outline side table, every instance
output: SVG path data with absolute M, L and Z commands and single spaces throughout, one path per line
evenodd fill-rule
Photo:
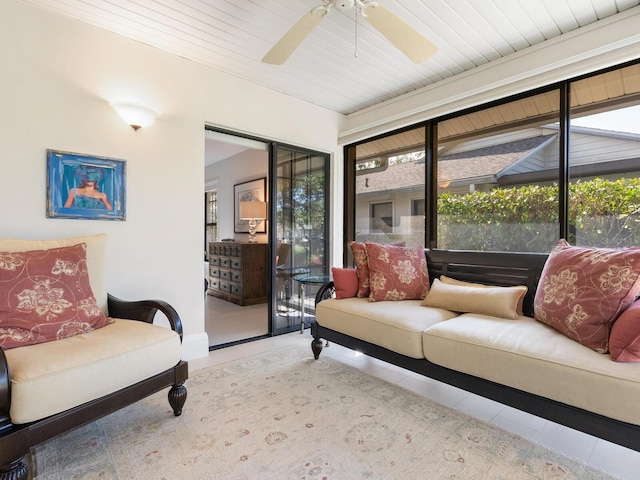
M 304 333 L 305 321 L 305 287 L 308 285 L 322 285 L 332 280 L 330 275 L 317 274 L 305 273 L 304 274 L 294 275 L 293 279 L 299 283 L 299 295 L 301 318 L 300 334 Z
M 290 308 L 289 301 L 292 295 L 292 289 L 291 280 L 295 278 L 296 275 L 309 274 L 309 268 L 300 267 L 276 266 L 277 293 L 277 313 L 281 316 L 288 316 L 293 309 Z

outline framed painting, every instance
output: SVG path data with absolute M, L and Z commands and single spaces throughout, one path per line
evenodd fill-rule
M 63 218 L 105 220 L 119 220 L 124 221 L 126 216 L 125 204 L 126 192 L 126 162 L 122 160 L 53 150 L 47 150 L 47 218 Z
M 265 202 L 266 177 L 234 185 L 234 218 L 235 220 L 234 233 L 249 233 L 249 221 L 239 219 L 239 206 L 241 201 L 258 201 Z M 265 220 L 258 220 L 256 228 L 256 233 L 266 233 L 266 224 Z

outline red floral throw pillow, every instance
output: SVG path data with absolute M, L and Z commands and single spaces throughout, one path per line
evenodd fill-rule
M 543 269 L 534 300 L 534 316 L 536 320 L 549 325 L 582 344 L 600 353 L 607 353 L 609 349 L 609 331 L 615 320 L 635 299 L 640 292 L 640 248 L 613 249 L 609 248 L 573 247 L 561 239 L 551 253 Z
M 423 247 L 404 247 L 389 245 L 382 245 L 366 242 L 365 246 L 368 258 L 370 281 L 370 290 L 369 301 L 423 299 L 428 293 L 430 285 L 425 255 Z
M 352 241 L 349 245 L 351 248 L 358 279 L 358 284 L 357 297 L 365 298 L 369 296 L 369 274 L 368 261 L 364 242 L 358 242 Z
M 82 243 L 77 245 L 46 250 L 38 250 L 23 252 L 0 252 L 0 346 L 6 349 L 46 342 L 88 332 L 112 323 L 113 319 L 107 318 L 97 304 L 91 289 L 86 264 L 86 244 Z
M 636 301 L 620 315 L 613 325 L 609 340 L 609 346 L 612 360 L 619 362 L 640 362 L 640 301 Z
M 349 245 L 351 249 L 358 278 L 358 286 L 357 297 L 364 298 L 369 297 L 370 293 L 369 282 L 369 268 L 366 248 L 364 242 L 351 241 Z M 400 242 L 392 245 L 405 247 L 405 242 Z
M 355 268 L 342 268 L 332 267 L 332 273 L 336 297 L 337 299 L 352 298 L 357 296 L 358 288 L 358 280 L 357 273 Z

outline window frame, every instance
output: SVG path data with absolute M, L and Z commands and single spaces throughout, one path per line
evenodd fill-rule
M 558 210 L 558 238 L 566 238 L 569 231 L 569 192 L 568 188 L 570 180 L 569 145 L 571 106 L 570 102 L 571 84 L 578 81 L 635 65 L 640 65 L 640 59 L 634 60 L 524 92 L 434 118 L 425 120 L 396 130 L 361 140 L 343 147 L 344 167 L 344 219 L 344 239 L 346 243 L 355 239 L 355 220 L 356 203 L 355 176 L 362 173 L 356 169 L 356 162 L 362 162 L 356 158 L 356 146 L 393 136 L 412 129 L 425 128 L 424 150 L 425 154 L 425 189 L 424 193 L 425 209 L 425 240 L 424 245 L 430 248 L 437 248 L 437 191 L 438 125 L 443 121 L 538 95 L 555 90 L 559 91 L 559 129 L 558 140 L 559 144 L 557 178 L 550 178 L 558 181 L 559 189 Z M 344 251 L 344 264 L 348 265 L 353 262 L 348 248 Z M 414 145 L 410 150 L 416 150 Z

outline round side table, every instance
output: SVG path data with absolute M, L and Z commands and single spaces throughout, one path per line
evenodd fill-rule
M 305 321 L 305 314 L 304 310 L 305 306 L 305 287 L 308 285 L 322 285 L 332 280 L 330 275 L 319 274 L 303 273 L 305 274 L 294 275 L 293 279 L 298 282 L 299 288 L 299 295 L 301 318 L 300 334 L 304 333 Z

